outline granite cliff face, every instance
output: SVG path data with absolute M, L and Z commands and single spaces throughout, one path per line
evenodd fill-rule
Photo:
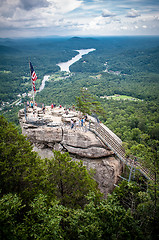
M 105 196 L 113 190 L 114 186 L 118 180 L 118 175 L 120 175 L 121 170 L 122 166 L 119 160 L 115 158 L 114 153 L 106 146 L 102 143 L 100 139 L 95 136 L 96 135 L 89 130 L 89 121 L 93 122 L 95 119 L 89 116 L 88 117 L 84 127 L 80 127 L 80 121 L 81 115 L 79 112 L 71 111 L 66 112 L 63 108 L 56 108 L 52 109 L 46 106 L 45 115 L 40 108 L 36 107 L 34 111 L 30 108 L 26 111 L 23 109 L 19 111 L 19 120 L 22 128 L 22 132 L 31 142 L 34 146 L 34 151 L 37 151 L 42 158 L 49 157 L 49 158 L 53 156 L 52 150 L 68 151 L 73 160 L 77 161 L 82 160 L 84 165 L 89 169 L 92 168 L 96 170 L 95 179 L 98 183 L 100 189 L 104 194 Z M 70 123 L 72 118 L 76 122 L 75 126 L 71 129 Z

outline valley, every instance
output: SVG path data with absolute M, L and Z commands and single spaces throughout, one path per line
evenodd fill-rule
M 28 63 L 28 58 L 31 60 L 38 78 L 36 82 L 36 93 L 35 98 L 36 102 L 40 104 L 51 105 L 52 103 L 66 107 L 70 107 L 76 103 L 76 97 L 80 97 L 80 89 L 85 88 L 101 103 L 106 112 L 105 117 L 99 116 L 100 120 L 119 136 L 122 140 L 128 143 L 128 151 L 135 152 L 138 145 L 145 144 L 146 139 L 158 139 L 157 135 L 159 131 L 159 110 L 158 106 L 159 98 L 159 38 L 155 37 L 138 37 L 134 38 L 118 37 L 109 37 L 105 38 L 89 38 L 85 39 L 81 38 L 73 38 L 64 40 L 56 39 L 31 39 L 4 41 L 0 40 L 0 50 L 9 47 L 6 53 L 0 51 L 1 55 L 0 64 L 0 70 L 1 88 L 0 95 L 1 113 L 10 121 L 12 121 L 19 126 L 18 121 L 17 112 L 23 107 L 23 103 L 31 99 L 31 95 L 32 85 L 30 79 L 30 73 Z M 9 52 L 11 46 L 19 51 Z M 132 146 L 136 146 L 135 150 Z M 64 68 L 61 67 L 61 63 Z
M 75 37 L 64 39 L 57 38 L 0 39 L 0 80 L 1 84 L 0 97 L 1 114 L 0 118 L 1 180 L 1 221 L 2 233 L 9 239 L 24 239 L 51 239 L 53 235 L 57 239 L 79 239 L 79 231 L 81 239 L 152 239 L 157 228 L 159 207 L 158 201 L 159 165 L 158 157 L 159 147 L 159 37 L 109 37 L 83 38 Z M 32 86 L 28 61 L 32 61 L 37 78 L 35 84 L 36 91 L 35 98 L 37 105 L 34 109 L 25 105 L 32 100 Z M 82 49 L 85 53 L 92 48 L 88 54 L 77 54 L 76 49 Z M 87 119 L 84 126 L 80 123 L 83 118 Z M 76 127 L 72 125 L 76 120 L 80 124 Z M 24 136 L 21 132 L 27 136 L 27 141 Z

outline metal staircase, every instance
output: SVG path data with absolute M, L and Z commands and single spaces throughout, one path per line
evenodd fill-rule
M 90 131 L 92 131 L 96 136 L 100 138 L 103 143 L 109 147 L 122 162 L 128 166 L 132 167 L 132 165 L 135 169 L 140 171 L 146 178 L 150 180 L 154 180 L 154 177 L 152 173 L 142 165 L 139 161 L 135 162 L 134 161 L 133 159 L 125 157 L 125 151 L 123 147 L 122 146 L 122 142 L 118 140 L 118 139 L 117 135 L 115 138 L 115 134 L 110 131 L 107 127 L 104 127 L 104 124 L 96 123 L 90 123 Z

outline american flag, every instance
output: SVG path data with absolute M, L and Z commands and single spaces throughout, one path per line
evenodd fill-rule
M 35 72 L 31 62 L 30 63 L 30 70 L 32 81 L 34 92 L 36 91 L 35 86 L 35 81 L 37 80 L 37 76 Z

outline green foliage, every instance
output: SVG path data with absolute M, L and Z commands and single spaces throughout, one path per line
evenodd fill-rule
M 86 202 L 86 196 L 90 191 L 94 191 L 98 199 L 100 196 L 99 191 L 96 183 L 81 162 L 75 162 L 70 158 L 68 153 L 62 153 L 54 151 L 54 158 L 50 160 L 47 158 L 45 162 L 39 158 L 36 153 L 32 151 L 32 147 L 23 135 L 19 134 L 12 124 L 8 123 L 3 117 L 0 117 L 0 129 L 1 133 L 0 140 L 0 176 L 1 178 L 0 189 L 2 189 L 2 194 L 13 193 L 17 193 L 21 195 L 24 199 L 33 199 L 36 194 L 43 192 L 49 195 L 50 199 L 57 197 L 64 206 L 79 207 L 83 207 Z
M 6 102 L 10 102 L 18 99 L 17 95 L 21 93 L 21 94 L 25 92 L 31 91 L 31 88 L 30 79 L 29 80 L 25 78 L 23 78 L 23 75 L 17 75 L 16 73 L 8 72 L 10 73 L 0 72 L 1 85 L 0 98 L 0 103 L 1 105 L 2 101 Z M 29 82 L 29 85 L 24 84 L 27 82 Z
M 105 112 L 101 105 L 99 101 L 96 100 L 94 96 L 90 94 L 88 90 L 86 88 L 82 88 L 80 92 L 81 92 L 81 93 L 80 97 L 76 97 L 76 103 L 77 109 L 83 113 L 83 114 L 87 114 L 91 115 L 93 114 L 100 115 L 105 117 Z
M 21 233 L 20 233 L 18 225 L 21 211 L 24 207 L 22 204 L 22 201 L 18 198 L 16 194 L 12 195 L 14 194 L 9 193 L 9 194 L 3 196 L 0 200 L 0 239 L 4 239 L 9 240 L 13 239 L 14 240 L 18 239 L 18 237 L 22 237 Z M 25 237 L 22 239 L 26 239 Z
M 62 225 L 66 235 L 66 239 L 94 239 L 137 239 L 140 237 L 141 233 L 138 226 L 137 227 L 137 222 L 133 218 L 129 210 L 127 211 L 119 205 L 117 201 L 111 197 L 108 198 L 108 200 L 103 200 L 98 204 L 94 203 L 93 197 L 89 198 L 90 202 L 87 204 L 83 210 L 75 210 L 71 212 L 67 211 L 62 221 Z
M 141 203 L 137 206 L 137 210 L 135 216 L 136 214 L 135 218 L 138 219 L 139 224 L 140 224 L 143 235 L 146 236 L 146 239 L 158 239 L 159 237 L 158 223 L 159 221 L 159 204 L 157 204 L 156 209 L 156 211 L 154 211 L 154 201 L 150 200 L 149 201 L 145 201 Z
M 1 183 L 0 216 L 1 239 L 110 239 L 158 239 L 157 223 L 159 222 L 158 183 L 159 170 L 158 145 L 159 118 L 158 95 L 159 90 L 158 77 L 158 58 L 159 54 L 158 38 L 111 38 L 89 39 L 54 40 L 34 39 L 9 41 L 0 47 L 1 52 L 0 67 L 2 71 L 0 72 L 1 86 L 0 101 L 10 102 L 17 99 L 17 94 L 30 91 L 31 87 L 28 60 L 28 54 L 38 76 L 37 88 L 40 84 L 41 80 L 45 74 L 53 74 L 52 79 L 47 83 L 44 90 L 36 95 L 36 102 L 53 103 L 68 106 L 74 105 L 77 96 L 79 108 L 84 112 L 99 114 L 101 107 L 106 110 L 106 120 L 100 117 L 110 129 L 116 133 L 125 142 L 127 155 L 133 154 L 149 168 L 153 171 L 155 178 L 154 184 L 150 184 L 147 192 L 137 185 L 122 183 L 107 200 L 100 200 L 98 191 L 91 177 L 87 175 L 85 168 L 80 163 L 74 164 L 68 155 L 55 152 L 52 160 L 42 160 L 38 158 L 25 138 L 18 134 L 13 126 L 0 117 L 0 173 Z M 96 51 L 84 56 L 81 60 L 71 66 L 72 75 L 68 78 L 60 78 L 62 73 L 58 73 L 59 68 L 56 64 L 70 59 L 76 55 L 74 49 L 96 47 Z M 9 106 L 2 109 L 2 113 L 8 118 L 18 124 L 18 118 L 17 113 L 20 107 L 15 107 Z M 110 95 L 121 94 L 140 99 L 140 101 L 114 100 L 100 99 L 100 96 Z M 84 99 L 80 94 L 80 89 L 88 89 L 84 95 Z M 59 77 L 58 81 L 54 77 L 55 72 Z M 107 62 L 107 72 L 102 72 L 106 69 L 105 62 Z M 89 191 L 93 191 L 92 195 L 88 197 Z M 115 75 L 118 70 L 121 74 Z
M 137 221 L 137 225 L 140 226 L 140 230 L 142 233 L 143 238 L 148 239 L 157 239 L 159 235 L 158 227 L 159 211 L 159 200 L 158 202 L 159 196 L 159 191 L 156 196 L 156 194 L 153 190 L 154 186 L 149 185 L 149 189 L 147 191 L 143 191 L 140 186 L 135 183 L 130 183 L 123 181 L 119 186 L 119 188 L 116 188 L 114 192 L 112 197 L 119 201 L 122 206 L 126 209 L 132 210 L 131 211 L 132 217 Z M 158 186 L 156 186 L 157 188 L 158 190 Z
M 41 194 L 40 195 L 36 197 L 30 205 L 30 209 L 27 213 L 25 217 L 25 234 L 27 235 L 27 239 L 36 239 L 43 240 L 52 239 L 56 240 L 63 239 L 62 234 L 63 236 L 63 232 L 61 226 L 60 228 L 60 224 L 62 217 L 63 211 L 66 209 L 61 205 L 59 205 L 57 201 L 53 201 L 49 202 L 46 196 Z
M 62 206 L 55 200 L 51 201 L 46 195 L 40 194 L 35 197 L 29 204 L 29 209 L 22 205 L 22 201 L 15 195 L 9 194 L 2 197 L 0 201 L 0 230 L 1 228 L 0 235 L 1 239 L 37 239 L 41 240 L 56 239 L 68 239 L 73 240 L 77 239 L 92 240 L 90 239 L 99 240 L 108 239 L 112 240 L 117 239 L 147 239 L 145 240 L 154 239 L 157 233 L 156 231 L 154 236 L 153 225 L 153 219 L 154 217 L 152 201 L 148 193 L 140 192 L 137 193 L 136 187 L 132 185 L 123 183 L 113 195 L 109 195 L 107 199 L 105 200 L 96 201 L 96 196 L 91 192 L 87 197 L 89 201 L 83 209 L 73 209 Z M 123 205 L 124 201 L 120 204 L 118 199 L 124 199 L 127 192 L 131 197 L 134 193 L 137 197 L 136 206 L 133 213 L 129 207 L 125 209 Z M 125 198 L 131 202 L 132 198 Z M 128 188 L 131 190 L 129 194 Z M 158 213 L 156 219 L 158 221 Z
M 128 183 L 124 181 L 121 182 L 120 187 L 115 189 L 113 194 L 115 195 L 117 199 L 120 203 L 126 209 L 131 209 L 132 214 L 136 209 L 137 206 L 140 202 L 140 186 L 137 186 L 137 185 L 130 182 Z
M 50 239 L 83 239 L 87 240 L 92 239 L 108 239 L 112 240 L 117 239 L 144 239 L 148 240 L 153 239 L 153 236 L 158 236 L 157 223 L 159 219 L 158 187 L 157 182 L 150 187 L 148 193 L 136 184 L 124 182 L 106 199 L 102 200 L 96 184 L 81 162 L 75 162 L 69 157 L 68 153 L 62 153 L 55 151 L 53 159 L 46 159 L 43 161 L 34 154 L 31 146 L 22 135 L 18 134 L 16 129 L 2 117 L 0 119 L 1 132 L 0 151 L 1 160 L 0 164 L 1 182 L 0 215 L 0 238 L 8 240 L 29 239 L 49 240 Z M 157 159 L 156 145 L 154 145 L 155 163 L 154 168 L 158 164 Z
M 80 88 L 87 87 L 92 95 L 102 96 L 106 95 L 121 94 L 147 100 L 154 100 L 158 98 L 158 72 L 158 38 L 136 37 L 137 38 L 113 37 L 115 38 L 81 39 L 33 39 L 21 39 L 6 41 L 2 41 L 3 47 L 6 51 L 1 52 L 0 66 L 1 70 L 0 75 L 1 82 L 0 103 L 16 100 L 18 94 L 30 91 L 32 86 L 31 85 L 28 60 L 29 58 L 32 62 L 38 77 L 36 85 L 38 87 L 44 75 L 58 73 L 59 69 L 57 63 L 67 61 L 76 55 L 75 49 L 95 48 L 97 50 L 85 55 L 82 59 L 71 66 L 71 71 L 75 73 L 71 77 L 62 79 L 58 81 L 53 80 L 47 83 L 44 90 L 36 95 L 36 102 L 45 102 L 45 105 L 53 102 L 57 104 L 68 105 L 73 105 L 75 102 L 75 97 L 79 96 Z M 104 64 L 107 62 L 108 72 L 103 72 L 106 67 Z M 121 74 L 117 75 L 113 73 L 120 70 Z M 18 51 L 13 53 L 13 49 Z
M 155 101 L 146 102 L 144 101 L 122 101 L 106 100 L 102 100 L 103 105 L 105 110 L 107 108 L 107 119 L 104 123 L 116 134 L 121 138 L 123 142 L 123 146 L 125 147 L 126 151 L 126 155 L 129 156 L 133 155 L 137 157 L 139 162 L 140 162 L 148 168 L 149 168 L 153 171 L 153 155 L 152 151 L 153 141 L 157 143 L 157 135 L 152 134 L 152 129 L 154 129 L 157 134 L 157 127 L 159 112 L 158 103 Z
M 6 118 L 8 122 L 14 123 L 15 125 L 18 129 L 19 133 L 21 133 L 21 128 L 19 122 L 18 116 L 18 112 L 21 108 L 22 110 L 23 105 L 22 103 L 22 105 L 11 107 L 9 106 L 5 107 L 5 108 L 2 115 Z
M 140 236 L 136 221 L 134 220 L 129 211 L 124 210 L 124 208 L 118 205 L 118 203 L 111 198 L 108 200 L 103 200 L 97 204 L 94 200 L 94 196 L 89 197 L 89 203 L 85 205 L 84 209 L 75 209 L 67 208 L 61 205 L 56 201 L 52 201 L 50 202 L 46 195 L 39 194 L 30 204 L 29 209 L 22 212 L 23 207 L 20 200 L 15 196 L 11 195 L 7 195 L 2 198 L 1 203 L 0 211 L 3 215 L 0 219 L 1 239 L 37 239 L 41 240 L 56 239 L 68 239 L 72 240 L 79 239 L 83 239 L 87 240 L 92 239 L 96 240 L 109 239 L 136 239 Z
M 7 122 L 1 115 L 0 120 L 0 133 L 1 131 L 0 140 L 0 179 L 1 177 L 0 189 L 2 189 L 2 194 L 11 193 L 17 193 L 25 196 L 25 198 L 32 198 L 33 193 L 36 194 L 37 178 L 39 173 L 38 164 L 40 167 L 40 158 L 38 158 L 36 153 L 32 152 L 32 148 L 31 144 L 27 141 L 23 135 L 19 134 L 12 124 Z
M 89 173 L 87 171 L 85 166 L 83 166 L 82 162 L 73 162 L 68 153 L 61 153 L 58 151 L 54 151 L 54 158 L 50 160 L 47 160 L 47 165 L 48 167 L 47 171 L 49 182 L 49 183 L 53 183 L 55 186 L 55 192 L 56 196 L 62 205 L 67 206 L 73 208 L 77 208 L 82 207 L 86 204 L 87 200 L 86 197 L 89 192 L 89 191 L 93 191 L 98 199 L 101 195 L 98 189 L 97 188 L 97 184 L 93 179 Z

